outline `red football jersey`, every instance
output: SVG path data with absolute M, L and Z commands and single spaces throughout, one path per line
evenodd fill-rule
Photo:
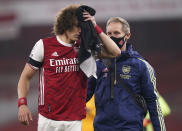
M 78 64 L 77 51 L 73 45 L 65 43 L 59 39 L 58 35 L 57 37 L 52 37 L 40 40 L 39 43 L 42 43 L 43 49 L 41 46 L 42 51 L 40 50 L 39 52 L 43 52 L 42 61 L 37 59 L 36 53 L 34 53 L 37 49 L 33 49 L 30 56 L 33 60 L 37 61 L 42 62 L 42 66 L 40 69 L 40 78 L 39 83 L 40 81 L 39 92 L 39 113 L 48 118 L 55 120 L 62 120 L 66 121 L 79 120 L 85 118 L 86 113 L 85 109 L 86 105 L 87 85 L 87 78 L 85 74 L 81 71 Z M 35 48 L 40 48 L 40 45 L 33 47 Z

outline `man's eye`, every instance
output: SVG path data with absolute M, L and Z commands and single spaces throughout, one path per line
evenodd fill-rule
M 107 35 L 111 35 L 111 33 L 109 32 L 107 32 Z
M 121 33 L 119 32 L 114 32 L 114 34 L 118 35 L 119 34 Z

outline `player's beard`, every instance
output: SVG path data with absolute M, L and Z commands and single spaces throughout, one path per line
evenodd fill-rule
M 70 43 L 69 41 L 70 44 L 74 44 L 76 40 L 73 40 L 70 35 L 66 32 L 65 35 L 68 40 L 69 38 Z

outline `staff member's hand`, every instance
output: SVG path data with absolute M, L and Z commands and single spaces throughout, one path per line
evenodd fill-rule
M 24 125 L 29 125 L 30 123 L 30 119 L 32 121 L 33 120 L 32 117 L 31 113 L 27 105 L 21 105 L 19 108 L 18 114 L 18 118 L 20 122 Z
M 84 20 L 86 21 L 91 20 L 91 21 L 95 28 L 96 25 L 96 22 L 95 17 L 90 15 L 89 12 L 85 11 L 83 13 L 83 17 L 87 18 Z

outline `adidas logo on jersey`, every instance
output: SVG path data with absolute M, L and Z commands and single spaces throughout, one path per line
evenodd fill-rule
M 55 52 L 57 51 L 53 52 L 51 56 L 59 56 L 57 52 Z

